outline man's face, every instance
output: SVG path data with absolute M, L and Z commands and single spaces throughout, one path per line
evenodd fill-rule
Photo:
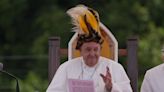
M 85 63 L 85 64 L 89 66 L 90 67 L 92 67 L 97 64 L 100 54 L 101 47 L 100 44 L 99 44 L 95 42 L 86 42 L 85 44 L 84 42 L 80 49 L 81 55 L 81 57 L 82 55 Z

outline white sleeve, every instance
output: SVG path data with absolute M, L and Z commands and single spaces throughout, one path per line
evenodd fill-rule
M 66 71 L 65 67 L 66 69 L 65 64 L 62 64 L 58 69 L 54 77 L 53 78 L 53 79 L 50 84 L 46 92 L 67 92 L 66 89 L 67 91 L 66 80 Z
M 141 88 L 141 92 L 153 92 L 151 85 L 151 83 L 150 83 L 151 81 L 150 77 L 150 73 L 148 72 L 146 72 L 143 82 Z
M 121 66 L 123 65 L 118 64 L 117 66 L 113 66 L 114 70 L 112 71 L 114 75 L 113 77 L 115 77 L 113 82 L 113 86 L 111 92 L 132 92 L 132 87 L 131 89 L 130 81 L 123 67 Z
M 112 82 L 113 86 L 111 92 L 124 92 L 122 91 L 121 90 L 118 86 L 117 84 L 113 83 Z M 105 88 L 105 92 L 109 92 L 106 90 Z

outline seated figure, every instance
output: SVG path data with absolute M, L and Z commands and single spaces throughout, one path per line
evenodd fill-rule
M 66 62 L 61 65 L 60 66 L 57 71 L 47 90 L 47 92 L 69 92 L 69 79 L 88 80 L 93 81 L 94 85 L 95 92 L 132 92 L 130 81 L 123 67 L 118 63 L 112 60 L 107 58 L 100 55 L 101 49 L 103 47 L 101 47 L 104 41 L 103 33 L 99 30 L 103 27 L 100 24 L 98 13 L 94 10 L 83 5 L 80 5 L 75 7 L 68 10 L 67 12 L 71 17 L 73 21 L 75 28 L 73 28 L 76 33 L 78 33 L 76 48 L 80 53 L 80 57 L 74 58 Z M 84 92 L 80 90 L 79 88 L 79 92 Z

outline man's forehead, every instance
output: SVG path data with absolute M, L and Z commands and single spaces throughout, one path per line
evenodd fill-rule
M 84 43 L 82 47 L 89 47 L 93 48 L 96 47 L 100 47 L 100 44 L 95 42 L 86 42 L 88 43 Z
M 84 45 L 89 46 L 94 46 L 98 45 L 99 46 L 101 44 L 94 42 L 85 42 Z

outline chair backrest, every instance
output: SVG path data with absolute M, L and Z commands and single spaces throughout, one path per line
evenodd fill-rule
M 118 43 L 114 36 L 106 26 L 101 23 L 100 24 L 101 28 L 100 29 L 102 32 L 104 36 L 102 37 L 104 37 L 104 41 L 102 45 L 101 56 L 106 57 L 113 60 L 117 62 L 118 60 Z M 76 46 L 78 33 L 75 33 L 71 39 L 68 45 L 68 58 L 69 60 L 80 56 L 80 54 L 79 50 L 76 50 L 75 48 Z

